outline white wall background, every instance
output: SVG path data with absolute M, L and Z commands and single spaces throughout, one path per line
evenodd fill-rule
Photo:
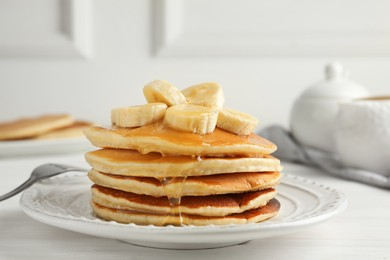
M 260 127 L 275 123 L 288 125 L 290 109 L 294 101 L 304 88 L 323 78 L 322 68 L 328 61 L 337 60 L 347 67 L 353 80 L 365 86 L 375 95 L 390 94 L 390 0 L 295 0 L 249 0 L 245 1 L 233 0 L 157 0 L 153 1 L 137 0 L 0 0 L 0 121 L 52 112 L 67 112 L 81 118 L 109 124 L 110 109 L 116 106 L 141 104 L 145 102 L 142 93 L 142 85 L 154 79 L 166 79 L 181 88 L 204 81 L 217 81 L 224 86 L 227 107 L 235 108 L 257 116 L 261 122 Z

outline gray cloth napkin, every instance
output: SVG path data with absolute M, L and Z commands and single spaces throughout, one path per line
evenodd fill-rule
M 263 129 L 258 133 L 263 137 L 273 142 L 278 146 L 278 150 L 273 155 L 279 159 L 304 164 L 320 168 L 327 173 L 347 179 L 356 181 L 384 188 L 390 188 L 390 177 L 366 170 L 346 167 L 345 168 L 338 159 L 336 154 L 326 152 L 316 149 L 302 146 L 297 142 L 287 130 L 280 126 L 275 125 Z

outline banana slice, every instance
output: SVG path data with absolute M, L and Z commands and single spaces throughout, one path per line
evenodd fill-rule
M 219 111 L 218 119 L 217 123 L 217 127 L 236 134 L 239 135 L 247 135 L 251 134 L 259 122 L 258 119 L 248 114 L 231 109 L 224 108 Z
M 218 83 L 212 82 L 206 82 L 195 85 L 191 86 L 181 91 L 189 103 L 192 104 L 200 105 L 219 109 L 223 107 L 225 101 L 224 94 L 222 88 Z
M 180 104 L 168 108 L 165 115 L 164 122 L 165 124 L 174 129 L 186 132 L 190 132 L 200 134 L 205 134 L 213 132 L 216 126 L 217 121 L 218 117 L 218 110 L 213 108 L 206 107 L 197 105 L 185 104 Z
M 168 106 L 172 106 L 178 104 L 186 104 L 187 101 L 183 94 L 174 86 L 170 83 L 166 81 L 162 80 L 155 80 L 145 85 L 143 91 L 146 99 L 148 103 L 159 102 L 165 103 Z
M 164 117 L 167 107 L 167 105 L 163 103 L 148 103 L 148 104 L 136 106 L 125 107 L 121 107 L 112 109 L 111 113 L 111 117 L 112 123 L 120 127 L 136 127 L 146 125 L 160 120 Z

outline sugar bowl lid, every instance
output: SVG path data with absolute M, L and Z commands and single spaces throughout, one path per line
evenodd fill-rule
M 325 79 L 313 85 L 307 89 L 301 94 L 300 99 L 323 98 L 330 98 L 334 99 L 343 98 L 351 99 L 365 97 L 369 95 L 369 92 L 362 86 L 348 79 L 348 76 L 342 65 L 338 63 L 331 63 L 326 66 L 324 71 L 325 75 Z

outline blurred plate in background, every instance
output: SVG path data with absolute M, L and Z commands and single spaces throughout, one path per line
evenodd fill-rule
M 77 152 L 86 151 L 91 149 L 92 147 L 88 140 L 84 137 L 79 137 L 75 138 L 52 139 L 48 140 L 29 140 L 7 141 L 0 141 L 0 157 L 27 156 L 34 155 L 55 154 Z

